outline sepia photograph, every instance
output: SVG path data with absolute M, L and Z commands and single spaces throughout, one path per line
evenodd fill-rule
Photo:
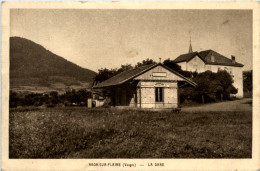
M 253 159 L 253 100 L 253 79 L 256 73 L 253 66 L 253 20 L 253 9 L 152 9 L 135 8 L 126 9 L 92 8 L 15 8 L 9 9 L 8 48 L 8 56 L 3 59 L 8 60 L 8 83 L 6 89 L 8 100 L 6 100 L 8 122 L 7 123 L 8 150 L 7 154 L 9 159 L 100 159 L 85 163 L 91 170 L 102 166 L 112 169 L 121 167 L 142 169 L 142 166 L 154 169 L 164 169 L 165 163 L 160 160 L 141 164 L 120 161 L 123 159 Z M 112 162 L 100 162 L 107 159 L 116 159 Z

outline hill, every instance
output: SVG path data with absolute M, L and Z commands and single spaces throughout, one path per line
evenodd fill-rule
M 55 54 L 46 49 L 42 46 L 30 40 L 24 38 L 16 37 L 10 37 L 10 85 L 11 89 L 27 91 L 48 91 L 52 90 L 63 91 L 68 87 L 73 88 L 86 88 L 91 85 L 96 74 L 95 72 L 88 69 L 83 68 Z

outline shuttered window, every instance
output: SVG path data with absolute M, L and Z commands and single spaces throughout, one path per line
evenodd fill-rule
M 161 87 L 156 87 L 155 90 L 155 101 L 158 102 L 163 102 L 163 88 Z

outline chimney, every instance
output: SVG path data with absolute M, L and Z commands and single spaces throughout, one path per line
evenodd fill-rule
M 232 63 L 233 63 L 237 62 L 235 60 L 235 56 L 231 55 L 231 59 Z

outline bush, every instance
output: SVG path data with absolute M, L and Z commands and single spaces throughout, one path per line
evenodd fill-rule
M 237 89 L 232 85 L 233 81 L 232 77 L 225 71 L 221 71 L 221 69 L 218 73 L 214 73 L 210 71 L 208 71 L 201 73 L 197 74 L 195 71 L 193 74 L 193 80 L 197 83 L 197 87 L 186 87 L 180 88 L 180 101 L 181 103 L 185 101 L 185 99 L 191 99 L 197 102 L 201 103 L 214 102 L 220 100 L 230 100 L 230 94 L 235 94 L 237 93 Z
M 36 101 L 34 104 L 34 106 L 42 106 L 43 104 L 44 103 L 40 101 Z
M 12 108 L 16 108 L 18 106 L 17 102 L 9 102 L 9 107 Z
M 196 95 L 195 88 L 193 87 L 184 87 L 179 89 L 180 93 L 179 91 L 180 95 L 180 103 L 182 103 L 186 100 L 194 100 Z
M 18 106 L 41 106 L 45 104 L 48 107 L 53 107 L 58 105 L 59 104 L 64 104 L 65 106 L 69 106 L 73 103 L 79 104 L 81 106 L 87 106 L 86 102 L 88 98 L 91 98 L 92 94 L 91 92 L 83 89 L 77 91 L 76 90 L 68 91 L 66 93 L 59 95 L 57 91 L 53 91 L 48 94 L 34 93 L 29 93 L 23 94 L 12 91 L 10 91 L 10 99 L 9 106 L 10 108 L 14 108 Z
M 46 106 L 49 108 L 51 108 L 55 107 L 55 104 L 47 104 Z
M 113 104 L 111 98 L 111 96 L 110 98 L 108 94 L 105 99 L 102 101 L 104 102 L 102 106 L 104 108 L 110 108 Z

